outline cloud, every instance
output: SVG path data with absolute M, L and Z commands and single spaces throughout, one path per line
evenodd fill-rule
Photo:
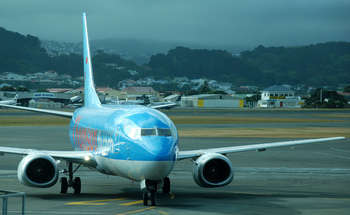
M 349 41 L 350 29 L 348 22 L 350 18 L 350 2 L 343 0 L 300 0 L 292 1 L 270 0 L 221 0 L 217 1 L 205 0 L 114 0 L 94 1 L 90 0 L 58 1 L 37 0 L 33 1 L 11 0 L 1 0 L 0 5 L 0 26 L 26 34 L 36 35 L 41 38 L 68 41 L 81 41 L 81 14 L 84 10 L 88 13 L 88 23 L 90 38 L 97 39 L 113 37 L 125 38 L 132 38 L 191 42 L 209 44 L 223 44 L 249 46 L 254 46 L 259 44 L 270 45 L 297 45 L 336 40 L 344 40 Z

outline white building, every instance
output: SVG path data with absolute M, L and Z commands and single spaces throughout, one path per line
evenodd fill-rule
M 274 85 L 263 90 L 261 94 L 261 100 L 258 101 L 258 107 L 267 108 L 300 108 L 304 103 L 304 101 L 299 97 L 295 96 L 295 92 L 289 87 L 281 85 Z
M 235 98 L 230 95 L 216 94 L 200 94 L 198 95 L 186 96 L 182 96 L 181 99 L 181 106 L 184 107 L 209 108 L 240 108 L 244 107 L 244 100 Z
M 26 81 L 29 79 L 26 76 L 10 72 L 5 72 L 1 77 L 2 80 L 15 81 Z

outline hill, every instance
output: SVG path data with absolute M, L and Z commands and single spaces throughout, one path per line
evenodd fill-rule
M 151 56 L 160 53 L 167 53 L 168 50 L 173 49 L 180 46 L 188 47 L 194 49 L 210 49 L 215 48 L 211 45 L 207 44 L 198 44 L 186 42 L 166 41 L 143 39 L 117 38 L 111 38 L 107 39 L 94 40 L 90 41 L 91 48 L 92 54 L 99 50 L 103 50 L 105 53 L 116 54 L 120 55 L 122 58 L 134 61 L 138 64 L 141 65 L 148 63 Z M 44 47 L 51 56 L 70 53 L 80 54 L 82 49 L 82 42 L 76 43 L 61 42 L 44 40 L 40 42 L 42 42 L 42 47 Z M 234 53 L 238 53 L 243 50 L 247 50 L 244 47 L 232 46 L 231 45 L 227 46 L 222 45 L 219 47 L 223 47 L 230 50 Z
M 0 72 L 14 72 L 19 74 L 32 73 L 40 71 L 49 69 L 50 65 L 50 60 L 45 50 L 40 45 L 40 41 L 37 37 L 30 35 L 25 36 L 15 32 L 8 31 L 5 29 L 0 27 Z
M 152 56 L 148 65 L 152 70 L 152 75 L 157 76 L 180 77 L 185 76 L 189 78 L 206 78 L 236 83 L 245 83 L 253 84 L 263 77 L 260 77 L 263 75 L 259 69 L 246 63 L 239 58 L 226 51 L 222 50 L 192 49 L 182 47 L 178 47 L 171 50 L 166 54 L 158 54 Z
M 264 76 L 270 77 L 273 83 L 286 83 L 293 84 L 302 83 L 315 86 L 334 85 L 336 84 L 349 82 L 350 78 L 350 43 L 344 42 L 329 42 L 312 45 L 295 47 L 266 47 L 260 46 L 251 51 L 241 52 L 240 59 L 244 62 L 259 69 Z
M 41 45 L 41 41 L 37 37 L 30 35 L 25 36 L 15 32 L 9 31 L 3 28 L 0 28 L 0 74 L 6 72 L 11 72 L 19 74 L 24 74 L 40 72 L 48 70 L 53 70 L 60 74 L 68 74 L 75 78 L 79 77 L 83 75 L 83 66 L 82 55 L 71 53 L 65 53 L 57 55 L 49 55 L 45 49 Z M 147 70 L 133 62 L 122 58 L 116 54 L 107 54 L 102 51 L 96 51 L 93 57 L 93 67 L 96 72 L 95 75 L 96 84 L 102 86 L 116 86 L 119 81 L 131 77 L 129 70 L 143 71 Z
M 277 84 L 304 84 L 317 86 L 328 85 L 335 85 L 341 83 L 346 83 L 350 78 L 350 43 L 342 42 L 329 42 L 320 44 L 298 47 L 266 47 L 260 46 L 251 51 L 244 51 L 238 56 L 233 56 L 229 52 L 221 50 L 192 49 L 180 47 L 171 50 L 166 54 L 158 54 L 152 56 L 148 65 L 151 67 L 155 76 L 162 74 L 165 76 L 186 76 L 190 78 L 202 78 L 204 77 L 218 80 L 231 82 L 239 85 L 244 84 L 252 84 L 262 86 Z
M 119 81 L 131 77 L 135 79 L 147 76 L 153 76 L 157 78 L 169 78 L 185 76 L 189 78 L 205 78 L 234 83 L 238 85 L 249 85 L 266 86 L 274 84 L 303 84 L 316 86 L 329 85 L 335 85 L 341 83 L 348 83 L 350 79 L 350 43 L 344 42 L 329 42 L 319 44 L 296 47 L 268 47 L 260 46 L 250 51 L 245 51 L 238 55 L 234 55 L 227 51 L 223 50 L 195 49 L 183 47 L 177 47 L 166 52 L 152 55 L 148 63 L 141 66 L 130 60 L 126 60 L 118 54 L 108 53 L 100 50 L 96 50 L 93 57 L 96 84 L 102 86 L 116 86 Z M 0 28 L 0 73 L 11 72 L 23 74 L 54 70 L 60 74 L 68 74 L 74 77 L 80 77 L 83 73 L 82 58 L 80 54 L 67 52 L 54 55 L 48 54 L 46 50 L 42 48 L 40 39 L 31 35 L 26 36 Z M 151 45 L 147 44 L 139 49 L 146 49 Z M 132 69 L 139 73 L 131 72 Z
M 262 86 L 277 84 L 304 84 L 317 86 L 326 85 L 335 85 L 341 83 L 346 83 L 350 78 L 350 43 L 344 42 L 330 42 L 320 44 L 297 47 L 267 47 L 260 46 L 251 51 L 244 51 L 238 56 L 233 56 L 228 51 L 218 50 L 192 49 L 180 47 L 171 50 L 166 54 L 158 54 L 152 56 L 148 65 L 153 71 L 153 75 L 174 76 L 186 76 L 190 78 L 202 78 L 204 77 L 218 80 L 231 82 L 239 85 L 244 84 L 252 84 Z

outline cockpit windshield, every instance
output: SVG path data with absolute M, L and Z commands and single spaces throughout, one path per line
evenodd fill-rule
M 168 128 L 142 128 L 141 131 L 141 136 L 171 136 L 171 130 Z
M 158 136 L 171 136 L 171 130 L 168 128 L 158 128 L 157 130 Z
M 156 129 L 154 128 L 142 128 L 141 131 L 141 136 L 156 136 Z

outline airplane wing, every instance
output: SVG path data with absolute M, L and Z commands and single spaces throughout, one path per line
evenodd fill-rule
M 159 104 L 152 104 L 148 105 L 148 107 L 156 109 L 169 109 L 176 106 L 178 104 L 171 102 L 167 103 Z
M 287 146 L 291 146 L 295 145 L 312 143 L 339 140 L 345 139 L 345 137 L 332 137 L 328 138 L 310 139 L 300 140 L 288 141 L 269 143 L 256 144 L 248 145 L 237 146 L 227 147 L 217 148 L 203 149 L 197 150 L 183 151 L 179 151 L 177 158 L 177 160 L 179 160 L 191 158 L 195 158 L 207 153 L 214 153 L 225 154 L 237 152 L 250 151 L 254 150 L 263 151 L 269 148 Z
M 51 110 L 42 109 L 26 107 L 13 105 L 0 104 L 0 107 L 3 107 L 17 109 L 29 111 L 42 113 L 46 113 L 47 114 L 59 116 L 68 118 L 72 118 L 73 114 L 72 112 L 59 111 Z
M 36 154 L 34 153 L 49 155 L 56 159 L 70 161 L 76 163 L 81 163 L 85 165 L 91 166 L 95 166 L 96 163 L 93 157 L 93 156 L 92 152 L 88 151 L 55 151 L 41 150 L 29 149 L 10 147 L 0 147 L 0 155 L 9 154 L 23 155 Z
M 11 105 L 16 105 L 18 96 L 18 95 L 17 93 L 13 99 L 12 99 L 1 101 L 0 100 L 0 104 Z

